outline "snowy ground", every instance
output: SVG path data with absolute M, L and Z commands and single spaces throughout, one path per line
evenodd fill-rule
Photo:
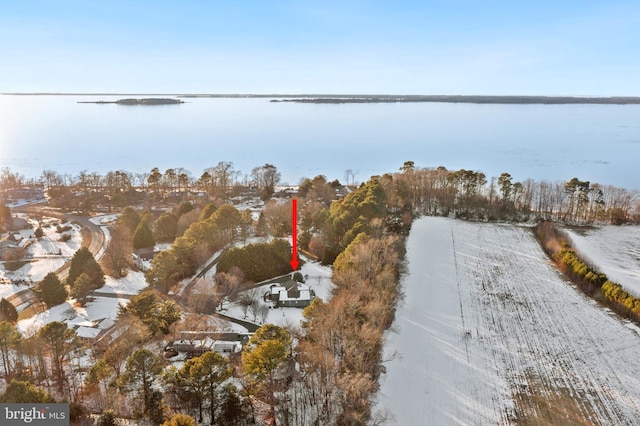
M 302 314 L 303 308 L 286 307 L 274 308 L 270 309 L 265 320 L 259 315 L 255 315 L 249 310 L 246 319 L 241 308 L 233 303 L 224 303 L 221 314 L 235 318 L 252 322 L 259 325 L 269 323 L 281 326 L 299 326 L 303 318 Z M 327 301 L 331 296 L 331 292 L 334 286 L 331 280 L 332 276 L 332 271 L 330 267 L 321 265 L 319 262 L 314 262 L 302 257 L 306 263 L 301 267 L 300 271 L 303 275 L 307 275 L 306 283 L 315 291 L 317 297 L 322 298 L 323 301 Z M 262 298 L 263 294 L 267 292 L 271 283 L 256 287 L 257 291 L 259 304 L 273 307 L 273 303 L 265 303 Z M 215 273 L 215 267 L 205 275 L 210 281 Z M 197 293 L 199 288 L 195 287 L 193 291 Z
M 29 337 L 35 334 L 45 325 L 50 322 L 58 321 L 67 323 L 68 327 L 76 330 L 79 336 L 89 338 L 94 338 L 101 330 L 105 330 L 111 327 L 117 318 L 119 305 L 128 303 L 128 299 L 123 298 L 101 297 L 96 297 L 84 307 L 75 306 L 72 298 L 60 305 L 55 306 L 30 318 L 22 320 L 17 323 L 17 330 L 22 333 L 24 337 Z
M 565 230 L 573 242 L 573 246 L 582 258 L 587 261 L 607 276 L 609 280 L 619 284 L 629 292 L 637 297 L 640 297 L 640 226 L 603 226 L 601 227 L 578 232 L 567 229 Z
M 28 263 L 13 272 L 5 269 L 4 262 L 0 263 L 0 278 L 3 282 L 7 281 L 16 282 L 36 283 L 43 279 L 49 272 L 54 272 L 72 258 L 75 253 L 82 245 L 82 235 L 80 226 L 52 218 L 42 218 L 42 227 L 45 235 L 39 239 L 33 238 L 34 232 L 38 225 L 36 221 L 28 219 L 34 228 L 18 231 L 22 238 L 31 242 L 27 249 L 27 257 Z M 26 288 L 20 285 L 0 284 L 0 297 L 7 297 Z M 72 226 L 70 230 L 63 233 L 71 236 L 71 240 L 64 242 L 60 240 L 62 234 L 56 232 L 56 224 Z
M 636 327 L 622 321 L 595 304 L 562 278 L 551 265 L 528 229 L 516 226 L 472 223 L 441 218 L 425 217 L 414 223 L 407 245 L 408 272 L 403 281 L 405 300 L 396 313 L 396 320 L 386 346 L 387 355 L 397 350 L 399 357 L 385 364 L 388 373 L 382 377 L 377 409 L 392 414 L 391 424 L 405 425 L 412 424 L 511 424 L 523 416 L 549 416 L 559 425 L 573 419 L 587 419 L 596 424 L 634 424 L 640 414 L 640 338 Z
M 17 325 L 18 330 L 27 337 L 33 335 L 48 322 L 59 321 L 67 323 L 69 327 L 75 329 L 80 337 L 93 338 L 102 330 L 106 330 L 112 326 L 117 318 L 119 305 L 128 303 L 128 296 L 135 295 L 147 287 L 143 272 L 130 271 L 126 277 L 117 280 L 106 276 L 106 285 L 97 290 L 95 294 L 100 296 L 95 297 L 83 307 L 75 306 L 73 298 L 64 303 L 46 310 L 30 318 L 19 321 Z
M 131 295 L 135 295 L 139 293 L 143 290 L 148 287 L 148 283 L 147 283 L 143 272 L 139 271 L 129 271 L 129 273 L 123 278 L 116 279 L 107 275 L 105 277 L 105 285 L 95 291 L 98 294 L 108 294 Z

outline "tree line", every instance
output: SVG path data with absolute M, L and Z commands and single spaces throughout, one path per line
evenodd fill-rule
M 233 241 L 237 234 L 238 228 L 242 223 L 243 217 L 236 208 L 228 204 L 224 204 L 218 208 L 209 209 L 210 216 L 207 216 L 207 209 L 203 210 L 202 216 L 196 221 L 190 224 L 183 234 L 175 239 L 168 250 L 162 251 L 155 256 L 151 264 L 151 268 L 146 274 L 148 283 L 163 292 L 166 292 L 181 280 L 195 274 L 198 267 L 202 266 L 214 253 Z
M 430 168 L 419 168 L 411 161 L 406 161 L 396 177 L 401 186 L 401 191 L 405 199 L 417 212 L 432 215 L 453 215 L 457 217 L 484 220 L 505 220 L 512 221 L 533 220 L 555 220 L 573 223 L 586 223 L 601 222 L 617 224 L 640 222 L 639 193 L 635 191 L 573 178 L 568 181 L 536 181 L 529 179 L 522 182 L 515 182 L 510 174 L 505 172 L 498 177 L 487 178 L 485 174 L 479 171 L 467 170 L 449 170 L 444 167 Z
M 527 180 L 517 183 L 507 171 L 496 177 L 488 177 L 480 171 L 462 169 L 450 170 L 443 166 L 433 168 L 416 166 L 413 161 L 406 161 L 394 177 L 401 183 L 403 196 L 416 210 L 423 214 L 454 215 L 464 218 L 491 220 L 557 220 L 586 223 L 597 221 L 618 224 L 629 222 L 637 223 L 640 219 L 637 191 L 593 182 L 575 177 L 567 181 Z M 273 193 L 274 188 L 280 181 L 280 173 L 275 166 L 268 164 L 253 168 L 250 173 L 243 173 L 235 169 L 232 162 L 221 161 L 215 166 L 205 169 L 198 178 L 194 178 L 191 172 L 182 168 L 169 168 L 163 172 L 156 167 L 147 172 L 133 173 L 122 170 L 112 171 L 102 174 L 82 171 L 75 175 L 63 175 L 53 170 L 44 170 L 40 177 L 30 180 L 6 167 L 0 169 L 0 189 L 5 190 L 36 184 L 42 185 L 49 190 L 49 195 L 71 207 L 88 210 L 100 203 L 121 207 L 143 201 L 146 194 L 161 199 L 174 194 L 186 194 L 187 190 L 201 191 L 209 197 L 223 199 L 235 193 L 234 188 L 256 188 L 266 201 Z M 314 184 L 312 179 L 304 179 L 299 187 L 304 196 Z M 322 184 L 313 189 L 319 200 L 325 197 L 321 192 Z M 341 185 L 334 180 L 334 188 Z
M 635 192 L 611 190 L 576 179 L 555 185 L 531 182 L 517 183 L 506 173 L 490 181 L 480 172 L 465 170 L 419 169 L 408 161 L 398 173 L 374 176 L 339 199 L 335 190 L 341 186 L 321 176 L 304 180 L 300 187 L 300 246 L 334 268 L 335 289 L 329 301 L 315 300 L 304 312 L 302 328 L 265 325 L 251 339 L 240 358 L 194 357 L 179 368 L 170 368 L 149 342 L 151 336 L 162 336 L 173 331 L 180 311 L 155 292 L 143 292 L 122 310 L 115 339 L 105 348 L 88 374 L 82 391 L 67 373 L 74 348 L 61 357 L 51 345 L 44 353 L 26 356 L 27 370 L 14 366 L 12 356 L 3 357 L 16 380 L 12 388 L 24 393 L 40 390 L 19 388 L 20 378 L 30 378 L 37 369 L 56 379 L 45 391 L 75 400 L 91 395 L 91 408 L 102 411 L 104 420 L 116 414 L 148 419 L 157 425 L 179 415 L 222 424 L 253 424 L 258 417 L 284 424 L 364 424 L 377 418 L 370 405 L 383 369 L 384 333 L 393 321 L 400 290 L 398 286 L 404 250 L 403 238 L 410 228 L 414 214 L 444 214 L 483 220 L 518 220 L 545 217 L 577 222 L 618 218 L 624 221 L 634 220 Z M 177 204 L 173 210 L 160 213 L 124 208 L 117 223 L 129 250 L 151 246 L 157 241 L 172 242 L 171 248 L 157 255 L 146 278 L 159 291 L 166 292 L 182 278 L 192 276 L 211 255 L 239 237 L 254 234 L 285 236 L 292 220 L 285 204 L 268 204 L 257 221 L 230 205 L 214 203 L 196 205 L 190 202 Z M 5 341 L 8 353 L 25 350 L 14 345 L 15 335 L 9 326 L 5 340 L 0 335 L 0 353 Z M 161 194 L 179 187 L 154 181 L 148 188 Z M 620 292 L 602 284 L 602 293 L 626 300 Z M 114 273 L 128 269 L 111 260 L 109 268 Z M 58 381 L 67 387 L 63 394 L 55 388 Z M 215 290 L 223 290 L 225 283 L 221 276 Z M 243 262 L 239 256 L 229 267 Z M 70 335 L 63 339 L 69 342 L 76 340 Z M 77 282 L 85 271 L 74 277 Z
M 276 166 L 268 163 L 253 168 L 248 174 L 235 169 L 232 162 L 222 161 L 215 166 L 206 168 L 199 177 L 194 177 L 190 171 L 180 167 L 167 169 L 162 172 L 157 166 L 146 172 L 134 173 L 124 170 L 109 171 L 105 174 L 83 170 L 76 174 L 63 174 L 51 169 L 45 169 L 39 177 L 28 178 L 5 167 L 0 169 L 0 191 L 9 195 L 14 190 L 27 187 L 40 187 L 45 191 L 50 202 L 56 206 L 83 211 L 89 211 L 102 206 L 117 207 L 121 208 L 151 199 L 156 201 L 161 200 L 194 198 L 194 192 L 209 199 L 225 199 L 245 189 L 257 191 L 263 200 L 268 200 L 274 194 L 276 186 L 280 183 L 281 175 Z

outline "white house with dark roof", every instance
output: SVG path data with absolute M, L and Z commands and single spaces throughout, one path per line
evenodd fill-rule
M 279 285 L 275 284 L 270 287 L 269 292 L 264 294 L 264 301 L 273 301 L 276 307 L 298 307 L 303 308 L 310 305 L 311 301 L 315 296 L 315 292 L 307 284 L 301 283 L 291 279 Z

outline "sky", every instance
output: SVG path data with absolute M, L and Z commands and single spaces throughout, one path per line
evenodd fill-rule
M 0 92 L 138 93 L 379 94 L 635 96 L 640 96 L 640 5 L 639 1 L 463 1 L 385 1 L 328 0 L 316 1 L 247 0 L 209 1 L 120 0 L 100 1 L 72 0 L 0 0 Z

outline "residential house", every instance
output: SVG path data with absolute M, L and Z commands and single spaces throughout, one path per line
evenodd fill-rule
M 179 352 L 187 352 L 188 357 L 199 356 L 207 352 L 214 352 L 220 354 L 228 354 L 238 352 L 242 349 L 242 345 L 240 341 L 224 340 L 219 340 L 208 337 L 203 339 L 191 340 L 183 339 L 174 341 L 172 345 L 167 349 Z
M 12 234 L 8 234 L 0 237 L 0 258 L 4 256 L 5 253 L 18 247 L 19 240 Z
M 269 291 L 264 294 L 264 301 L 273 301 L 276 307 L 296 307 L 303 308 L 310 305 L 311 301 L 315 296 L 315 292 L 307 285 L 291 279 L 280 285 L 275 284 L 271 286 Z

